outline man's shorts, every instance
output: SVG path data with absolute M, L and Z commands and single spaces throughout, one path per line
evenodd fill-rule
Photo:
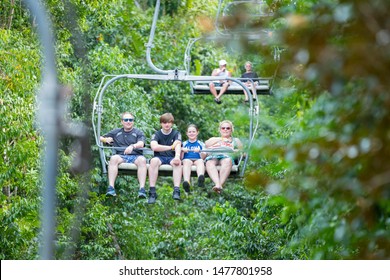
M 226 83 L 228 82 L 221 82 L 223 83 L 219 82 L 213 82 L 216 87 L 221 87 Z
M 158 158 L 159 158 L 162 164 L 165 164 L 170 165 L 170 162 L 175 158 L 173 157 L 157 156 L 155 157 Z
M 134 163 L 139 156 L 140 155 L 120 155 L 121 158 L 124 159 L 125 163 Z

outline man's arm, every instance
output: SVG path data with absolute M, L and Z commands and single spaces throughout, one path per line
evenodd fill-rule
M 100 136 L 100 138 L 99 138 L 102 143 L 107 144 L 111 144 L 113 143 L 113 139 L 112 137 L 108 137 Z

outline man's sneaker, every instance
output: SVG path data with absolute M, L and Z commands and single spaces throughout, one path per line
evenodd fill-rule
M 109 186 L 107 192 L 106 191 L 106 196 L 116 196 L 116 194 L 115 189 L 111 186 Z
M 147 198 L 147 197 L 146 193 L 145 188 L 141 188 L 138 193 L 138 198 L 143 199 Z
M 204 186 L 205 179 L 204 175 L 200 175 L 198 178 L 198 184 L 197 182 L 198 186 L 198 187 L 203 188 Z
M 155 203 L 157 198 L 157 194 L 155 193 L 149 193 L 148 205 L 149 204 L 153 204 Z
M 180 192 L 179 188 L 174 188 L 173 195 L 174 196 L 172 196 L 174 200 L 180 200 Z
M 185 192 L 189 193 L 190 191 L 190 185 L 188 181 L 184 181 L 183 183 L 183 187 L 185 191 Z

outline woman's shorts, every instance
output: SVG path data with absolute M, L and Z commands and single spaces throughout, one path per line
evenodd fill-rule
M 205 162 L 209 161 L 207 160 L 215 159 L 220 160 L 226 158 L 230 158 L 232 161 L 233 163 L 233 159 L 229 156 L 224 154 L 213 154 L 215 155 L 210 155 L 205 158 Z

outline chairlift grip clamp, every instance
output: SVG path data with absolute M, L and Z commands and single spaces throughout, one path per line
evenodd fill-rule
M 178 80 L 179 76 L 178 74 L 178 70 L 177 67 L 174 71 L 174 79 L 177 80 Z
M 96 111 L 100 114 L 103 112 L 103 105 L 100 105 L 96 104 L 96 101 L 94 106 Z

